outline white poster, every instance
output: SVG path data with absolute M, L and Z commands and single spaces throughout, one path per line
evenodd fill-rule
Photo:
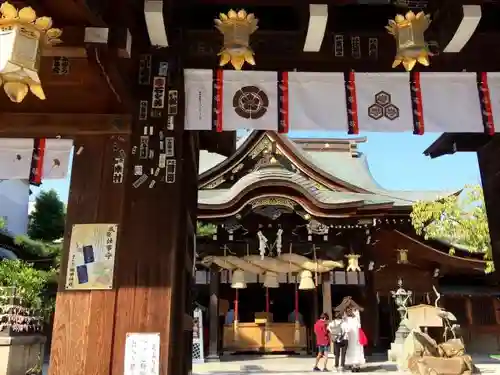
M 124 371 L 124 375 L 159 375 L 160 367 L 160 333 L 127 333 L 125 346 Z
M 66 278 L 66 290 L 81 290 L 112 289 L 118 224 L 75 224 L 72 228 L 69 251 L 69 255 Z

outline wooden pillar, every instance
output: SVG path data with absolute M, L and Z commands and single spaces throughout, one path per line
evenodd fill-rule
M 113 343 L 113 330 L 116 290 L 73 291 L 64 291 L 70 237 L 73 224 L 96 223 L 114 223 L 121 224 L 125 189 L 125 183 L 117 184 L 113 183 L 113 159 L 116 154 L 112 148 L 116 143 L 118 150 L 129 150 L 129 139 L 125 137 L 101 136 L 78 137 L 74 141 L 74 155 L 71 182 L 67 212 L 67 221 L 64 242 L 64 249 L 61 264 L 61 276 L 56 304 L 49 371 L 49 375 L 83 375 L 88 374 L 109 375 L 111 354 Z M 118 248 L 121 243 L 118 238 Z
M 479 165 L 487 212 L 490 236 L 491 238 L 493 260 L 496 266 L 495 272 L 497 280 L 500 280 L 500 194 L 497 193 L 500 191 L 500 136 L 495 135 L 489 143 L 484 146 L 477 152 Z
M 220 322 L 219 315 L 219 300 L 220 278 L 220 273 L 219 269 L 211 268 L 210 273 L 210 280 L 209 291 L 210 295 L 209 306 L 209 348 L 208 352 L 207 361 L 219 361 L 219 334 L 220 330 L 219 323 Z
M 334 318 L 332 308 L 331 282 L 330 280 L 329 273 L 325 273 L 323 274 L 322 275 L 322 307 L 323 307 L 322 311 L 327 313 L 332 320 Z
M 134 87 L 136 117 L 129 138 L 89 138 L 75 140 L 75 151 L 83 145 L 83 152 L 75 154 L 68 210 L 68 230 L 76 223 L 115 223 L 119 225 L 114 273 L 114 289 L 106 291 L 64 291 L 64 282 L 61 281 L 57 299 L 50 369 L 48 375 L 124 375 L 125 339 L 129 333 L 158 333 L 160 337 L 159 358 L 159 374 L 187 374 L 191 367 L 192 307 L 190 297 L 196 212 L 198 145 L 196 133 L 184 132 L 183 74 L 180 66 L 159 55 L 153 55 L 149 67 L 147 62 L 142 72 L 144 84 Z M 113 158 L 122 156 L 125 160 L 125 174 L 122 183 L 112 183 L 117 171 Z M 164 73 L 159 66 L 164 62 L 177 67 L 175 72 L 171 68 L 165 80 L 169 85 L 162 88 L 163 77 L 155 81 L 157 90 L 153 92 L 154 77 Z M 70 229 L 65 238 L 65 252 L 62 265 L 64 271 L 68 260 L 67 250 Z

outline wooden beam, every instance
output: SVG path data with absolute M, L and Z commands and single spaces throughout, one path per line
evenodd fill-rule
M 328 19 L 328 4 L 309 4 L 309 22 L 303 52 L 319 52 L 321 48 L 325 35 Z
M 40 136 L 44 137 L 67 136 L 98 134 L 130 134 L 131 116 L 127 114 L 95 114 L 61 113 L 57 114 L 49 113 L 8 113 L 4 112 L 0 114 L 0 137 L 36 137 Z
M 391 68 L 395 52 L 395 43 L 393 38 L 382 29 L 375 31 L 352 31 L 338 34 L 327 31 L 320 53 L 303 53 L 304 32 L 300 31 L 259 31 L 252 35 L 250 42 L 255 52 L 256 70 L 274 70 L 278 69 L 292 71 L 341 72 L 353 70 L 360 72 L 397 72 L 401 70 Z M 482 71 L 493 72 L 499 71 L 500 61 L 500 33 L 482 33 L 476 32 L 473 39 L 461 52 L 453 54 L 443 53 L 432 56 L 430 67 L 419 66 L 420 71 L 443 72 Z M 201 69 L 213 69 L 217 64 L 217 54 L 220 50 L 221 42 L 219 35 L 211 31 L 199 31 L 189 30 L 186 34 L 185 45 L 189 46 L 187 51 L 186 68 Z M 345 56 L 336 57 L 334 51 L 334 41 L 336 35 L 343 35 Z M 359 37 L 361 54 L 360 58 L 355 58 L 350 55 L 350 41 L 352 37 Z M 377 53 L 371 56 L 367 53 L 370 39 L 377 39 Z M 431 34 L 428 41 L 436 41 Z

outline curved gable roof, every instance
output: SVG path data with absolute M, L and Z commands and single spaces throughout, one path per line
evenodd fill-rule
M 227 196 L 222 190 L 204 190 L 203 187 L 240 163 L 252 152 L 265 137 L 276 143 L 277 147 L 305 174 L 334 191 L 336 187 L 343 187 L 348 193 L 373 194 L 388 201 L 392 201 L 398 206 L 409 206 L 418 200 L 434 200 L 440 197 L 456 193 L 451 191 L 394 191 L 385 189 L 376 182 L 369 169 L 366 156 L 362 152 L 305 150 L 288 137 L 274 132 L 260 131 L 254 131 L 238 141 L 236 153 L 228 158 L 218 155 L 204 152 L 200 154 L 200 173 L 199 178 L 200 196 L 202 200 L 210 195 L 214 196 L 218 192 Z M 343 139 L 336 141 L 340 144 L 347 145 L 364 141 L 364 139 L 356 140 L 347 140 Z

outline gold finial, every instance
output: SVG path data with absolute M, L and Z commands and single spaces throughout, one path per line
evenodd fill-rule
M 224 66 L 230 62 L 236 70 L 241 70 L 245 62 L 255 66 L 254 53 L 249 45 L 249 36 L 256 31 L 258 27 L 257 25 L 258 21 L 253 14 L 249 14 L 244 10 L 235 11 L 231 9 L 227 14 L 221 13 L 218 19 L 214 19 L 215 27 L 224 35 L 224 45 L 219 54 L 220 58 L 219 65 Z
M 430 63 L 429 58 L 431 56 L 424 38 L 424 33 L 430 25 L 430 15 L 425 15 L 423 11 L 416 14 L 410 11 L 403 15 L 397 14 L 394 20 L 390 20 L 386 28 L 390 34 L 394 36 L 397 44 L 397 50 L 395 59 L 392 66 L 394 68 L 402 64 L 406 71 L 412 71 L 417 62 L 428 67 Z
M 30 7 L 25 7 L 19 10 L 7 1 L 0 6 L 0 32 L 0 47 L 2 59 L 0 61 L 0 87 L 3 83 L 5 92 L 12 102 L 21 103 L 29 91 L 43 101 L 45 97 L 38 74 L 40 55 L 40 47 L 49 46 L 61 43 L 60 37 L 62 33 L 61 29 L 52 28 L 52 19 L 48 17 L 37 17 L 36 12 Z

